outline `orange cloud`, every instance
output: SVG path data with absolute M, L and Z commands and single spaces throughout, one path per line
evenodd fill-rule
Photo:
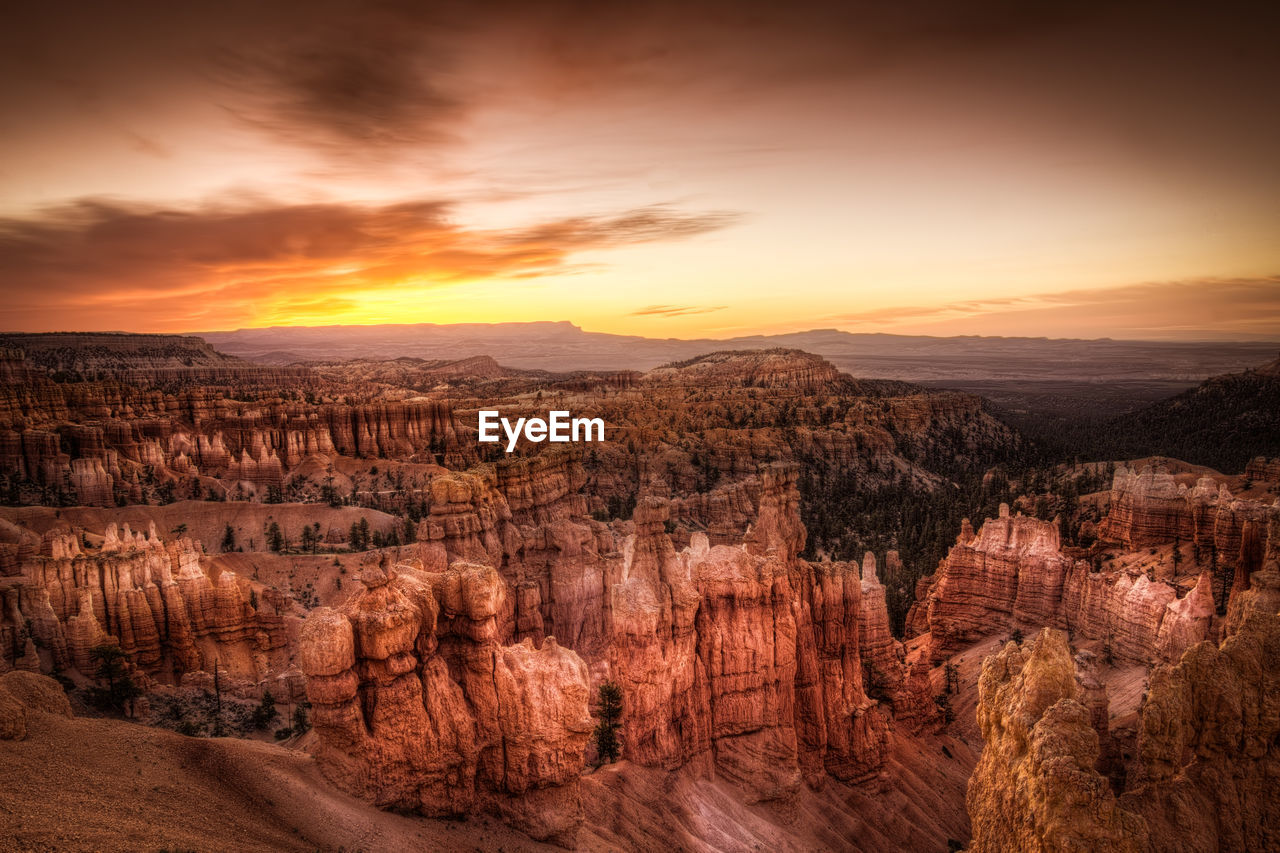
M 683 306 L 661 305 L 653 305 L 631 312 L 631 316 L 653 316 L 672 317 L 693 315 L 710 313 L 726 309 L 728 306 Z
M 729 226 L 737 217 L 728 212 L 684 213 L 659 205 L 608 215 L 574 217 L 506 230 L 469 229 L 452 221 L 448 202 L 423 200 L 379 206 L 340 204 L 276 204 L 258 199 L 174 209 L 87 199 L 28 218 L 0 219 L 0 271 L 11 290 L 5 310 L 7 327 L 25 330 L 61 328 L 144 328 L 164 330 L 342 317 L 369 294 L 408 299 L 426 288 L 479 280 L 533 278 L 572 271 L 572 256 L 587 251 L 687 238 Z
M 1257 278 L 1215 279 L 1141 283 L 1093 290 L 1082 289 L 1015 297 L 959 301 L 936 305 L 901 306 L 830 316 L 823 319 L 851 331 L 888 331 L 930 334 L 1042 335 L 1076 337 L 1112 337 L 1132 339 L 1203 338 L 1274 339 L 1280 332 L 1280 275 Z

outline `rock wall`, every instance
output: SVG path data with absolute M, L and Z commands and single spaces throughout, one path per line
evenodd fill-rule
M 1235 499 L 1226 486 L 1208 477 L 1201 477 L 1193 489 L 1181 484 L 1163 467 L 1144 466 L 1139 473 L 1122 466 L 1115 473 L 1111 493 L 1110 510 L 1098 530 L 1101 539 L 1131 548 L 1139 548 L 1177 541 L 1194 544 L 1197 548 L 1213 552 L 1220 565 L 1233 569 L 1241 559 L 1241 547 L 1249 527 L 1266 525 L 1267 519 L 1277 514 L 1277 503 Z
M 998 518 L 988 520 L 975 536 L 964 530 L 935 577 L 926 608 L 933 660 L 938 663 L 970 640 L 1004 630 L 1016 623 L 1056 624 L 1060 619 L 1062 588 L 1072 561 L 1060 552 L 1058 525 L 1022 516 L 1011 517 L 1008 506 L 1001 505 Z
M 749 491 L 755 497 L 748 529 L 736 545 L 714 545 L 700 532 L 678 551 L 668 530 L 670 503 L 656 498 L 642 499 L 629 521 L 606 525 L 577 516 L 571 476 L 547 460 L 495 477 L 482 471 L 442 476 L 433 483 L 432 513 L 420 526 L 415 566 L 366 571 L 365 589 L 336 614 L 317 612 L 306 621 L 302 659 L 328 774 L 374 803 L 440 814 L 489 808 L 540 837 L 570 839 L 575 818 L 573 786 L 589 727 L 573 709 L 585 705 L 589 685 L 612 679 L 623 691 L 622 756 L 641 765 L 674 769 L 693 764 L 735 784 L 752 801 L 785 799 L 830 775 L 849 782 L 872 775 L 884 762 L 895 712 L 925 716 L 914 704 L 933 705 L 927 691 L 904 690 L 903 648 L 889 636 L 884 594 L 873 566 L 799 560 L 804 541 L 793 467 L 779 466 L 763 471 Z M 509 690 L 535 693 L 549 741 L 536 749 L 513 743 L 516 702 Z M 558 756 L 549 766 L 529 766 L 519 750 Z M 544 826 L 532 819 L 539 811 L 556 818 Z
M 310 372 L 304 367 L 266 367 L 218 352 L 201 338 L 173 335 L 107 333 L 9 333 L 0 338 L 0 360 L 9 360 L 23 364 L 30 379 L 50 376 L 81 381 L 109 379 L 137 384 L 216 384 L 225 382 L 256 383 L 265 386 L 276 386 L 308 377 Z
M 59 384 L 47 380 L 33 384 L 0 384 L 0 471 L 23 488 L 41 487 L 89 505 L 112 506 L 121 498 L 129 502 L 140 502 L 139 478 L 156 483 L 207 477 L 264 488 L 283 485 L 288 474 L 310 458 L 339 456 L 415 460 L 464 468 L 478 460 L 475 442 L 463 441 L 449 404 L 440 402 L 301 403 L 268 398 L 255 402 L 236 401 L 210 387 L 170 394 L 112 382 Z
M 844 563 L 809 563 L 796 557 L 804 541 L 797 515 L 794 470 L 779 467 L 763 476 L 755 522 L 742 545 L 711 545 L 706 535 L 695 533 L 689 546 L 677 553 L 665 531 L 667 504 L 655 501 L 637 507 L 634 533 L 622 543 L 619 579 L 610 588 L 610 672 L 624 688 L 624 755 L 639 763 L 672 768 L 706 757 L 721 776 L 732 780 L 756 799 L 775 799 L 796 791 L 802 782 L 818 783 L 824 774 L 851 781 L 876 770 L 883 760 L 890 725 L 889 708 L 868 697 L 864 685 L 869 672 L 886 681 L 884 693 L 897 693 L 902 674 L 891 665 L 901 651 L 880 630 L 888 623 L 882 595 L 865 608 L 857 566 Z M 865 671 L 860 644 L 862 634 L 876 642 L 873 668 Z
M 930 583 L 923 599 L 908 617 L 908 625 L 922 622 L 929 634 L 927 656 L 938 664 L 972 641 L 1001 631 L 1048 626 L 1103 640 L 1115 657 L 1136 662 L 1175 661 L 1189 645 L 1216 635 L 1211 576 L 1203 572 L 1194 588 L 1180 599 L 1175 586 L 1137 571 L 1094 571 L 1089 561 L 1066 556 L 1059 545 L 1058 523 L 1011 515 L 1003 505 L 998 518 L 988 520 L 976 536 L 967 525 Z
M 1280 458 L 1259 456 L 1247 463 L 1244 474 L 1246 478 L 1255 481 L 1280 482 Z
M 267 653 L 285 644 L 284 618 L 265 594 L 256 611 L 250 604 L 248 588 L 231 572 L 223 571 L 214 579 L 204 572 L 199 545 L 186 537 L 163 543 L 153 527 L 146 534 L 131 531 L 127 523 L 121 531 L 111 524 L 100 547 L 84 551 L 77 536 L 52 531 L 43 538 L 38 553 L 22 552 L 17 574 L 0 579 L 5 611 L 0 618 L 0 667 L 22 667 L 24 657 L 30 662 L 30 644 L 44 651 L 44 658 L 36 657 L 36 669 L 76 669 L 89 676 L 96 670 L 90 650 L 103 642 L 117 642 L 139 672 L 175 684 L 184 673 L 211 669 L 215 656 L 236 677 L 261 678 L 267 670 Z

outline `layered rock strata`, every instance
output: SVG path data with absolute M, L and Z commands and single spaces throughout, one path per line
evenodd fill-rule
M 200 478 L 243 484 L 251 490 L 284 486 L 288 474 L 309 459 L 347 457 L 403 459 L 465 467 L 478 459 L 475 443 L 462 440 L 450 405 L 436 401 L 309 404 L 269 398 L 246 401 L 231 399 L 225 391 L 207 388 L 168 393 L 115 382 L 56 383 L 39 379 L 29 383 L 0 383 L 0 470 L 13 488 L 49 490 L 81 504 L 106 506 L 143 500 L 143 484 L 151 488 L 168 483 L 195 490 L 196 497 L 217 486 Z
M 1280 482 L 1280 458 L 1259 456 L 1251 460 L 1246 466 L 1244 474 L 1247 479 L 1254 481 Z
M 1193 488 L 1177 482 L 1165 467 L 1147 465 L 1138 472 L 1122 466 L 1115 473 L 1107 517 L 1099 527 L 1099 538 L 1131 548 L 1139 548 L 1177 541 L 1193 544 L 1196 548 L 1212 553 L 1221 566 L 1233 569 L 1242 558 L 1242 549 L 1252 528 L 1266 528 L 1267 520 L 1280 513 L 1275 503 L 1235 499 L 1226 486 L 1209 477 L 1201 477 Z
M 1155 668 L 1139 723 L 1136 766 L 1130 773 L 1131 785 L 1120 800 L 1125 808 L 1144 817 L 1151 832 L 1152 851 L 1247 851 L 1280 849 L 1280 805 L 1274 791 L 1275 772 L 1280 760 L 1280 617 L 1277 613 L 1280 574 L 1273 568 L 1258 574 L 1259 587 L 1244 594 L 1242 623 L 1219 647 L 1206 641 L 1191 647 L 1176 665 Z
M 969 642 L 1000 631 L 1049 625 L 1103 641 L 1111 655 L 1135 662 L 1176 661 L 1189 646 L 1217 635 L 1212 577 L 1206 570 L 1182 598 L 1176 586 L 1137 570 L 1095 571 L 1089 560 L 1069 558 L 1060 547 L 1057 523 L 1012 515 L 1002 506 L 999 518 L 988 520 L 976 536 L 967 525 L 935 575 L 922 584 L 922 596 L 907 619 L 909 625 L 923 625 L 930 635 L 927 646 L 930 661 L 941 662 Z
M 555 501 L 532 500 L 514 510 L 501 483 L 473 475 L 441 477 L 437 505 L 457 508 L 423 521 L 416 568 L 401 566 L 386 583 L 378 571 L 365 576 L 366 589 L 335 614 L 318 611 L 307 620 L 302 657 L 327 772 L 373 802 L 440 815 L 488 807 L 544 838 L 571 836 L 572 773 L 581 768 L 587 726 L 574 710 L 590 681 L 613 680 L 623 689 L 622 756 L 641 765 L 668 768 L 698 765 L 735 784 L 753 801 L 785 798 L 830 776 L 853 782 L 875 772 L 884 761 L 894 714 L 933 701 L 922 691 L 904 690 L 903 651 L 889 634 L 883 591 L 873 566 L 799 560 L 805 533 L 799 522 L 794 469 L 782 465 L 760 473 L 750 528 L 739 545 L 714 545 L 700 532 L 678 551 L 667 531 L 670 504 L 654 498 L 641 500 L 628 524 L 611 527 L 577 517 Z M 504 673 L 515 668 L 537 680 L 518 689 L 533 692 L 552 717 L 543 750 L 560 757 L 530 775 L 509 765 L 518 752 L 508 717 L 516 713 Z M 395 623 L 396 642 L 362 638 L 362 626 L 382 613 Z M 512 811 L 515 795 L 561 818 L 543 827 Z M 404 744 L 404 731 L 420 732 L 424 716 L 452 729 Z

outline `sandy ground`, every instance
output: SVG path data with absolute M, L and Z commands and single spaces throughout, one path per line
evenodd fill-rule
M 32 712 L 25 741 L 0 741 L 0 849 L 7 851 L 99 851 L 103 853 L 158 853 L 162 851 L 366 851 L 370 853 L 429 850 L 488 851 L 557 850 L 537 843 L 489 818 L 474 817 L 464 821 L 429 820 L 379 811 L 334 789 L 324 780 L 310 756 L 274 745 L 242 740 L 189 738 L 161 730 L 113 720 L 63 718 Z
M 991 636 L 975 642 L 949 659 L 958 669 L 959 690 L 951 696 L 951 707 L 954 714 L 954 721 L 948 728 L 948 733 L 964 741 L 974 752 L 974 766 L 984 744 L 977 722 L 976 710 L 978 701 L 978 681 L 984 659 L 1000 650 L 1010 638 L 1006 633 Z M 937 667 L 931 675 L 933 682 L 941 693 L 945 675 L 944 666 Z
M 0 849 L 7 851 L 201 851 L 509 851 L 551 850 L 485 816 L 459 821 L 431 820 L 379 811 L 332 788 L 306 753 L 256 741 L 191 738 L 119 720 L 58 717 L 31 712 L 25 741 L 0 741 Z M 894 739 L 888 764 L 875 778 L 854 787 L 830 779 L 819 792 L 806 789 L 787 801 L 747 805 L 738 789 L 693 766 L 673 773 L 621 762 L 584 777 L 582 795 L 587 822 L 578 839 L 579 850 L 760 851 L 945 851 L 949 839 L 969 836 L 963 789 L 978 754 L 961 740 L 944 735 Z
M 603 768 L 584 778 L 583 799 L 587 820 L 579 839 L 580 850 L 746 851 L 870 851 L 884 852 L 947 851 L 949 839 L 966 840 L 970 834 L 963 793 L 978 754 L 953 737 L 894 738 L 888 762 L 874 779 L 852 787 L 830 778 L 818 792 L 803 788 L 793 799 L 747 806 L 739 790 L 692 765 L 672 773 L 622 762 Z

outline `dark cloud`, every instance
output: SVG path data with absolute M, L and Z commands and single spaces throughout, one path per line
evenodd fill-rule
M 60 91 L 82 106 L 170 85 L 187 97 L 210 99 L 276 136 L 353 160 L 455 138 L 471 106 L 490 94 L 461 87 L 458 75 L 468 61 L 489 64 L 497 78 L 554 99 L 588 91 L 621 96 L 639 89 L 661 99 L 701 88 L 746 97 L 775 85 L 834 84 L 893 66 L 915 66 L 926 72 L 922 85 L 946 81 L 957 54 L 996 56 L 995 47 L 1054 38 L 1069 49 L 1020 53 L 990 81 L 1000 86 L 1037 85 L 1047 102 L 1090 94 L 1101 109 L 1112 109 L 1118 96 L 1128 110 L 1165 117 L 1187 94 L 1191 72 L 1211 81 L 1229 73 L 1236 85 L 1219 93 L 1232 103 L 1273 93 L 1277 72 L 1270 41 L 1278 15 L 1276 4 L 1223 3 L 1210 12 L 1184 5 L 1141 2 L 981 0 L 966 3 L 798 2 L 653 0 L 624 4 L 555 0 L 550 2 L 363 0 L 192 0 L 182 3 L 128 0 L 107 4 L 67 4 L 54 1 L 12 9 L 0 38 L 4 112 Z M 1114 78 L 1119 60 L 1134 76 Z
M 695 236 L 728 227 L 741 220 L 741 214 L 730 211 L 713 211 L 692 216 L 682 215 L 668 206 L 654 205 L 612 216 L 600 217 L 574 217 L 540 225 L 514 233 L 505 239 L 509 245 L 545 245 L 599 247 L 641 243 Z
M 434 144 L 454 138 L 450 129 L 463 114 L 463 103 L 443 82 L 454 66 L 450 41 L 459 33 L 449 18 L 426 5 L 411 6 L 387 3 L 354 4 L 328 3 L 289 35 L 269 44 L 250 42 L 219 51 L 216 66 L 220 79 L 251 96 L 234 109 L 241 117 L 293 143 L 332 149 L 333 155 L 360 158 L 388 149 Z

